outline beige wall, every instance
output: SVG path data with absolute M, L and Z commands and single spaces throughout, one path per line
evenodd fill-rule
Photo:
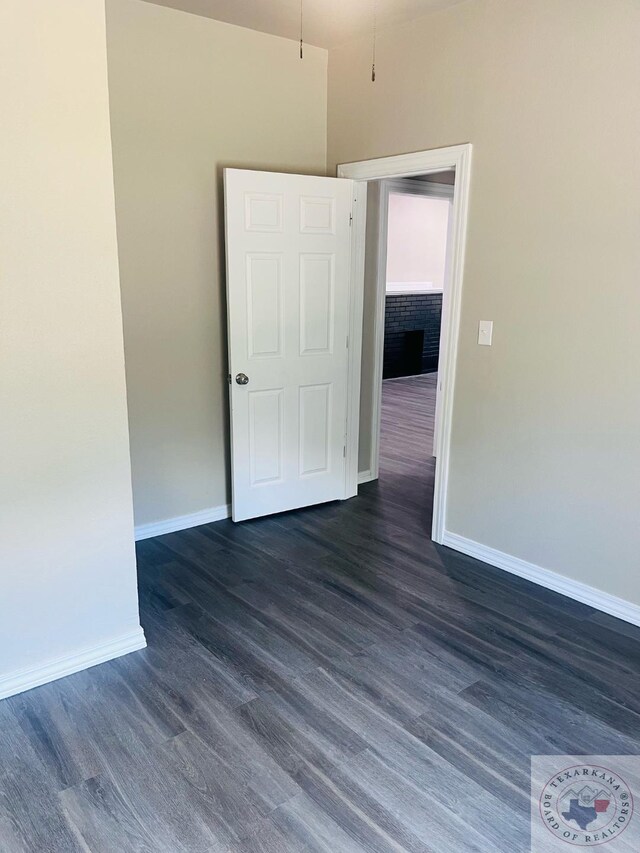
M 375 331 L 375 317 L 378 288 L 378 240 L 380 224 L 379 219 L 381 190 L 380 181 L 371 181 L 367 188 L 367 205 L 364 276 L 363 314 L 362 359 L 359 424 L 358 467 L 360 473 L 367 473 L 371 470 L 372 438 L 373 395 L 374 390 L 373 371 L 376 344 Z
M 640 98 L 640 5 L 633 0 L 475 0 L 379 35 L 376 84 L 369 80 L 370 39 L 332 50 L 329 60 L 329 164 L 468 142 L 473 143 L 472 189 L 455 402 L 447 528 L 453 532 L 639 603 L 638 520 L 640 513 L 640 397 L 637 374 L 640 361 Z M 493 348 L 476 346 L 479 319 L 495 320 Z
M 386 283 L 421 282 L 430 282 L 433 289 L 443 290 L 450 205 L 450 199 L 429 197 L 392 191 L 389 195 L 388 210 Z
M 104 0 L 3 0 L 0 10 L 0 170 L 3 188 L 0 197 L 0 568 L 0 696 L 52 676 L 46 665 L 92 650 L 104 643 L 142 640 L 138 620 L 122 333 L 109 124 L 104 9 Z
M 107 0 L 108 51 L 118 233 L 121 271 L 136 524 L 143 524 L 204 510 L 229 502 L 229 479 L 224 284 L 223 280 L 221 168 L 227 166 L 326 174 L 326 51 L 308 46 L 301 62 L 294 42 L 136 0 Z

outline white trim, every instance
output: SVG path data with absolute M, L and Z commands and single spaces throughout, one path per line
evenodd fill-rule
M 146 647 L 146 640 L 142 628 L 138 626 L 135 630 L 103 644 L 87 648 L 74 654 L 52 660 L 45 664 L 15 672 L 0 679 L 0 700 L 28 690 L 140 649 Z
M 465 153 L 470 152 L 471 144 L 466 144 L 457 145 L 423 151 L 348 163 L 338 165 L 337 169 L 338 177 L 352 178 L 357 181 L 379 180 L 379 179 L 418 176 L 457 168 Z
M 432 540 L 441 544 L 445 532 L 450 450 L 455 374 L 458 344 L 469 197 L 472 147 L 469 143 L 438 149 L 339 165 L 337 171 L 338 176 L 352 179 L 357 182 L 421 175 L 452 169 L 456 171 L 450 233 L 451 249 L 445 296 L 446 306 L 443 310 L 435 432 L 438 437 L 438 452 L 436 463 L 432 531 Z M 364 228 L 356 234 L 355 229 L 352 238 L 354 256 L 359 257 L 362 271 L 354 272 L 354 286 L 363 292 L 365 243 Z M 377 346 L 384 335 L 384 288 L 382 296 L 378 287 L 378 303 L 382 302 L 382 330 L 378 315 L 375 330 Z M 379 442 L 379 421 L 371 425 L 373 437 Z M 381 393 L 381 377 L 376 374 L 374 392 Z M 380 247 L 378 261 L 378 280 L 380 277 Z M 373 459 L 370 470 L 377 476 Z M 378 418 L 381 405 L 377 402 Z
M 361 362 L 364 283 L 364 253 L 354 250 L 365 243 L 367 203 L 367 184 L 352 182 L 353 197 L 352 218 L 349 323 L 348 354 L 347 399 L 347 421 L 345 427 L 345 499 L 357 495 L 358 479 L 358 459 Z
M 442 294 L 444 289 L 433 286 L 433 282 L 424 281 L 420 282 L 390 282 L 386 281 L 385 291 L 387 296 L 412 295 L 417 294 L 421 295 L 430 294 Z
M 370 469 L 365 471 L 360 471 L 358 474 L 358 484 L 362 484 L 377 479 L 372 473 Z
M 536 584 L 635 625 L 640 626 L 640 606 L 583 583 L 495 549 L 445 530 L 442 544 L 450 548 L 510 573 L 526 579 Z
M 410 374 L 403 376 L 393 377 L 389 377 L 383 380 L 385 383 L 390 382 L 400 382 L 404 380 L 419 378 L 426 378 L 435 374 L 437 374 L 437 370 L 433 370 L 424 373 L 416 374 Z
M 138 541 L 181 530 L 226 519 L 231 516 L 231 508 L 229 504 L 225 504 L 182 516 L 175 517 L 160 521 L 141 525 L 135 527 L 135 539 Z

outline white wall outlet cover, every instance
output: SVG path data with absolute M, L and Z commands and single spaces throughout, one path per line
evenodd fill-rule
M 482 320 L 479 321 L 478 336 L 478 345 L 490 346 L 492 345 L 493 321 Z

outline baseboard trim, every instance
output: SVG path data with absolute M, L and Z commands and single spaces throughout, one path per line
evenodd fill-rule
M 0 700 L 23 692 L 140 649 L 146 647 L 146 640 L 142 627 L 106 643 L 87 648 L 74 654 L 53 660 L 39 666 L 15 672 L 0 679 Z
M 445 531 L 442 541 L 443 545 L 530 581 L 538 585 L 563 595 L 634 625 L 640 626 L 640 606 L 550 570 L 453 533 Z
M 135 531 L 135 537 L 137 541 L 189 528 L 222 520 L 231 516 L 231 505 L 225 504 L 186 515 L 175 517 L 157 522 L 136 526 Z
M 377 479 L 377 477 L 373 474 L 371 470 L 362 471 L 358 472 L 358 484 L 362 484 Z

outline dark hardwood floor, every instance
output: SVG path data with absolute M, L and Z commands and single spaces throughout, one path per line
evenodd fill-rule
M 516 853 L 529 850 L 529 770 L 531 754 L 623 754 L 640 752 L 640 631 L 519 579 L 431 543 L 429 535 L 434 463 L 431 456 L 435 376 L 384 383 L 381 480 L 362 486 L 359 498 L 238 525 L 225 521 L 139 543 L 141 613 L 149 648 L 0 703 L 0 850 L 4 853 L 76 851 L 177 853 L 203 851 L 374 853 L 378 851 Z

